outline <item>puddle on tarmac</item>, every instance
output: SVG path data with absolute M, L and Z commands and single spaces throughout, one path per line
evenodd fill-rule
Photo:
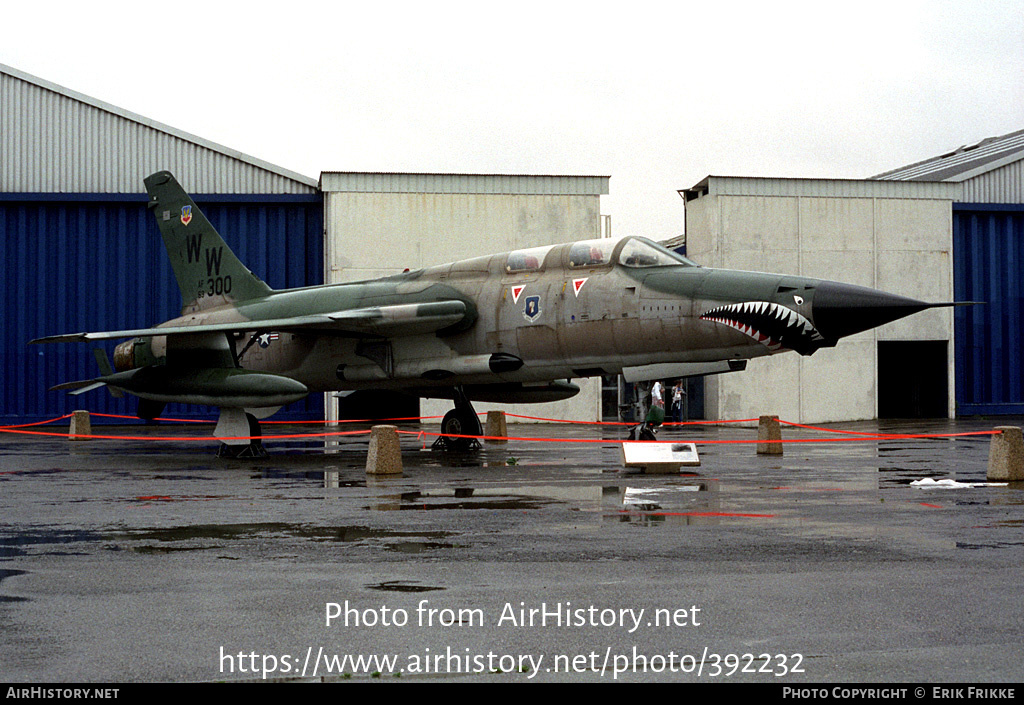
M 437 550 L 451 548 L 455 548 L 454 544 L 439 542 L 409 541 L 390 543 L 385 545 L 385 550 L 407 554 L 418 554 L 433 550 Z
M 321 526 L 270 522 L 264 523 L 220 524 L 195 525 L 133 530 L 116 530 L 108 532 L 48 530 L 33 530 L 0 538 L 0 556 L 11 557 L 42 553 L 52 555 L 52 551 L 40 550 L 45 546 L 75 544 L 91 544 L 104 550 L 118 551 L 126 549 L 141 553 L 158 554 L 221 548 L 253 539 L 292 538 L 314 542 L 365 543 L 378 542 L 387 550 L 414 553 L 453 547 L 442 540 L 454 534 L 447 531 L 396 531 L 360 526 Z
M 201 551 L 211 549 L 219 549 L 225 546 L 216 543 L 215 545 L 197 546 L 166 546 L 144 545 L 131 548 L 134 552 L 142 554 L 167 554 L 179 552 Z
M 11 569 L 0 569 L 0 585 L 7 578 L 26 574 L 26 571 Z
M 555 499 L 525 496 L 505 496 L 481 497 L 477 499 L 471 499 L 473 490 L 460 490 L 455 493 L 439 495 L 416 492 L 403 493 L 393 498 L 381 497 L 377 504 L 365 506 L 364 509 L 381 511 L 410 510 L 418 511 L 439 510 L 530 510 L 557 503 Z
M 368 589 L 382 591 L 416 593 L 444 590 L 447 588 L 436 586 L 429 586 L 421 585 L 414 581 L 387 581 L 387 582 L 364 586 Z
M 264 469 L 258 474 L 251 475 L 251 479 L 272 479 L 311 480 L 324 484 L 331 482 L 330 487 L 366 487 L 366 480 L 348 481 L 338 481 L 340 470 L 336 469 L 297 471 L 291 471 L 276 469 Z
M 7 578 L 26 574 L 27 571 L 7 569 L 0 569 L 0 585 Z M 5 595 L 0 595 L 0 604 L 6 603 L 23 602 L 29 601 L 28 598 Z
M 956 548 L 961 549 L 975 550 L 988 549 L 993 549 L 1016 548 L 1024 545 L 1024 541 L 1011 542 L 997 541 L 992 542 L 974 543 L 956 542 Z
M 719 481 L 705 478 L 673 478 L 663 485 L 638 478 L 639 485 L 602 485 L 594 483 L 498 487 L 494 486 L 463 487 L 408 491 L 378 497 L 374 504 L 366 506 L 367 510 L 388 511 L 478 510 L 535 510 L 549 507 L 568 511 L 597 513 L 606 522 L 651 526 L 707 524 L 735 518 L 766 518 L 768 514 L 723 510 Z
M 949 476 L 947 472 L 937 471 L 929 468 L 879 467 L 879 489 L 908 486 L 915 481 L 928 478 L 939 479 Z
M 683 478 L 671 480 L 668 484 L 650 484 L 646 486 L 602 485 L 595 483 L 497 487 L 493 486 L 463 487 L 408 491 L 377 497 L 375 503 L 365 506 L 366 510 L 389 511 L 478 510 L 535 510 L 550 507 L 577 512 L 595 512 L 614 522 L 626 522 L 643 525 L 686 524 L 702 523 L 734 516 L 722 511 L 718 480 Z M 734 514 L 746 517 L 754 515 Z
M 122 538 L 142 540 L 175 541 L 214 539 L 234 540 L 261 535 L 289 536 L 308 539 L 314 541 L 353 542 L 371 539 L 406 538 L 422 538 L 435 539 L 449 537 L 452 532 L 440 531 L 410 532 L 386 530 L 360 526 L 317 526 L 271 522 L 269 523 L 196 525 L 128 532 L 121 534 Z
M 58 530 L 35 529 L 23 531 L 17 531 L 6 536 L 0 536 L 0 558 L 8 558 L 29 555 L 31 547 L 51 545 L 63 545 L 99 542 L 104 538 L 102 534 L 93 531 L 77 530 Z M 70 555 L 65 552 L 45 551 L 49 555 Z

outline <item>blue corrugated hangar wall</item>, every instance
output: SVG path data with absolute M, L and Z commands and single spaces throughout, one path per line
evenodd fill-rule
M 1024 275 L 1020 272 L 1024 262 L 1024 205 L 954 203 L 953 208 L 954 248 L 954 288 L 956 300 L 985 302 L 981 305 L 958 308 L 955 319 L 957 415 L 1024 414 L 1024 377 L 1021 372 L 1024 361 Z
M 99 372 L 90 344 L 26 345 L 30 339 L 59 333 L 148 327 L 180 314 L 181 297 L 145 194 L 32 194 L 0 193 L 0 247 L 3 279 L 0 283 L 0 306 L 4 319 L 0 363 L 3 374 L 0 396 L 0 424 L 15 424 L 54 418 L 79 408 L 101 413 L 134 415 L 136 398 L 114 399 L 104 388 L 77 396 L 47 390 L 60 382 L 94 378 Z M 274 289 L 322 284 L 323 280 L 322 199 L 319 194 L 194 196 L 194 200 L 244 263 Z M 274 419 L 291 420 L 323 418 L 323 395 L 315 394 L 280 411 Z M 168 405 L 167 415 L 212 418 L 209 408 Z M 111 358 L 116 341 L 100 345 Z

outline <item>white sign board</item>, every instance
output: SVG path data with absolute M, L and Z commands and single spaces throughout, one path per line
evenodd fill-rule
M 623 466 L 629 468 L 643 468 L 646 473 L 663 473 L 678 472 L 682 466 L 700 466 L 699 456 L 693 443 L 663 443 L 641 442 L 627 442 L 622 444 Z

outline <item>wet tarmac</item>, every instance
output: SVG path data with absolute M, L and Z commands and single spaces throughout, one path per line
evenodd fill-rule
M 699 444 L 702 466 L 681 474 L 647 475 L 623 469 L 618 444 L 515 441 L 460 455 L 429 451 L 429 437 L 402 436 L 404 475 L 378 479 L 365 474 L 367 436 L 346 437 L 327 447 L 319 440 L 266 441 L 271 457 L 250 461 L 215 459 L 215 445 L 164 440 L 71 442 L 57 438 L 0 434 L 0 680 L 20 682 L 306 680 L 552 681 L 1013 682 L 1024 680 L 1020 587 L 1024 578 L 1024 487 L 920 488 L 910 484 L 924 478 L 985 482 L 989 437 L 869 440 L 785 445 L 785 456 L 758 456 L 748 444 Z M 856 423 L 838 427 L 868 433 L 955 433 L 1022 424 L 1022 420 L 983 420 Z M 510 424 L 508 435 L 573 439 L 621 438 L 618 427 Z M 664 429 L 659 438 L 704 441 L 756 438 L 752 428 L 706 426 Z M 152 437 L 195 435 L 196 427 L 93 427 Z M 823 438 L 822 432 L 784 427 L 784 438 Z M 310 429 L 270 426 L 267 435 Z

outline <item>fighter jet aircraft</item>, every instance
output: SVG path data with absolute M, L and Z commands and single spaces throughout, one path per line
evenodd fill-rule
M 579 391 L 571 378 L 622 374 L 629 382 L 740 370 L 747 359 L 789 350 L 806 356 L 847 336 L 938 305 L 866 288 L 811 278 L 704 268 L 645 238 L 603 239 L 537 247 L 445 264 L 368 281 L 274 291 L 241 263 L 171 173 L 162 171 L 145 178 L 145 186 L 182 295 L 182 316 L 150 328 L 55 335 L 32 343 L 81 342 L 131 338 L 115 348 L 114 365 L 97 378 L 55 386 L 79 392 L 101 386 L 140 397 L 139 417 L 155 418 L 168 402 L 209 405 L 221 410 L 215 438 L 259 435 L 258 420 L 311 393 L 340 390 L 384 389 L 455 401 L 441 425 L 444 434 L 482 435 L 472 401 L 543 402 L 571 397 Z M 228 440 L 232 454 L 262 451 L 258 443 Z

